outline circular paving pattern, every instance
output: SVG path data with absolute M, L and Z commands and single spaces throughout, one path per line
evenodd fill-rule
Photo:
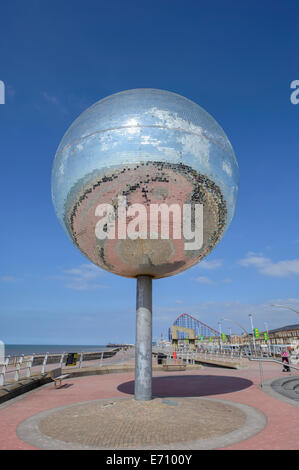
M 98 400 L 70 405 L 42 412 L 22 422 L 18 428 L 18 436 L 24 441 L 43 449 L 158 449 L 178 449 L 182 448 L 201 449 L 212 449 L 238 442 L 260 431 L 265 425 L 266 421 L 264 415 L 251 407 L 221 400 L 192 397 L 193 398 L 158 398 L 145 402 L 138 402 L 131 398 L 122 398 L 106 400 Z

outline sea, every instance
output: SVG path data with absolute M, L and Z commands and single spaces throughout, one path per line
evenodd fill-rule
M 70 353 L 91 352 L 109 350 L 109 347 L 102 345 L 46 345 L 14 344 L 5 344 L 5 356 L 31 355 L 36 354 L 36 355 L 41 354 L 50 353 L 48 354 L 65 353 Z

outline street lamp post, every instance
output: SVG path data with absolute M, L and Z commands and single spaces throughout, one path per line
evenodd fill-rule
M 220 355 L 222 352 L 222 336 L 221 325 L 221 321 L 218 322 L 219 327 L 220 337 Z
M 230 321 L 234 323 L 242 329 L 246 334 L 247 335 L 249 335 L 248 331 L 239 323 L 233 320 L 226 318 L 221 318 L 221 322 L 223 320 Z
M 271 306 L 276 307 L 288 309 L 298 314 L 299 314 L 299 311 L 296 310 L 291 307 L 283 305 L 273 304 L 271 304 Z
M 270 354 L 270 341 L 268 327 L 268 323 L 264 322 L 265 327 L 267 332 L 267 343 L 268 357 Z
M 252 314 L 247 315 L 250 317 L 251 325 L 252 333 L 253 343 L 255 355 L 257 355 L 256 346 L 254 332 L 253 322 L 252 318 Z
M 233 322 L 235 324 L 243 330 L 248 337 L 249 339 L 249 334 L 247 330 L 239 323 L 234 320 L 233 320 L 226 318 L 221 318 L 221 321 L 224 320 Z

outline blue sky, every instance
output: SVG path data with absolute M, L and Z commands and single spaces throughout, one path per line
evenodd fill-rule
M 298 219 L 299 129 L 299 106 L 291 103 L 290 83 L 299 78 L 299 4 L 294 1 L 244 1 L 216 0 L 212 2 L 171 0 L 133 1 L 63 0 L 21 1 L 1 3 L 0 22 L 0 78 L 6 86 L 6 103 L 0 106 L 1 205 L 0 324 L 0 339 L 6 343 L 69 344 L 103 344 L 109 341 L 135 342 L 135 280 L 120 278 L 93 266 L 70 242 L 57 221 L 51 201 L 50 184 L 51 167 L 58 144 L 68 127 L 83 110 L 103 97 L 122 90 L 141 87 L 166 89 L 180 94 L 198 103 L 216 119 L 226 132 L 234 148 L 240 166 L 240 192 L 235 217 L 225 236 L 206 261 L 179 275 L 154 282 L 153 337 L 164 335 L 179 314 L 188 312 L 216 329 L 220 317 L 230 318 L 250 328 L 248 313 L 253 313 L 254 326 L 264 329 L 264 321 L 270 328 L 298 323 L 299 317 L 290 311 L 271 307 L 272 303 L 289 305 L 299 310 L 299 223 Z M 223 322 L 222 330 L 228 330 L 233 324 Z

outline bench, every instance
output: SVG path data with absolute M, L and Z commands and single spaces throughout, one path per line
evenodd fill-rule
M 186 364 L 182 364 L 168 363 L 164 363 L 163 366 L 163 370 L 186 370 Z
M 69 376 L 69 374 L 66 374 L 62 375 L 62 370 L 61 368 L 57 368 L 50 371 L 50 376 L 52 380 L 53 380 L 55 384 L 55 389 L 57 386 L 57 382 L 61 382 L 60 383 L 59 385 L 61 386 L 61 383 L 63 379 Z

